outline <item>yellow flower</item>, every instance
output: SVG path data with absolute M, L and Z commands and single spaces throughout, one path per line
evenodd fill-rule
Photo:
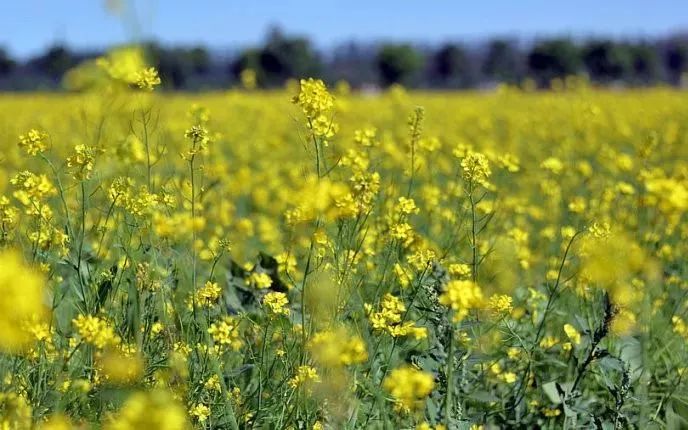
M 75 427 L 68 418 L 60 414 L 56 414 L 47 419 L 46 421 L 37 425 L 37 430 L 73 430 Z
M 96 154 L 101 151 L 93 147 L 87 145 L 79 144 L 74 147 L 74 153 L 67 160 L 67 166 L 74 169 L 73 175 L 75 179 L 80 180 L 90 179 L 93 171 Z
M 480 153 L 474 152 L 470 152 L 465 155 L 461 161 L 462 174 L 464 181 L 487 187 L 489 184 L 488 179 L 491 175 L 491 171 L 487 157 Z
M 275 315 L 282 315 L 287 316 L 291 313 L 287 306 L 289 302 L 286 294 L 281 292 L 270 292 L 264 296 L 263 300 L 263 304 L 267 309 L 270 314 Z
M 112 80 L 126 84 L 132 84 L 136 83 L 139 73 L 145 66 L 143 51 L 136 47 L 124 47 L 112 50 L 102 57 L 96 59 L 97 66 L 107 73 Z
M 402 322 L 402 316 L 406 311 L 406 307 L 402 301 L 397 297 L 388 293 L 383 296 L 380 305 L 380 310 L 375 312 L 370 304 L 365 305 L 366 312 L 370 323 L 372 327 L 375 331 L 384 331 L 388 333 L 393 337 L 402 337 L 411 335 L 418 339 L 422 339 L 427 337 L 427 329 L 423 327 L 417 327 L 413 322 L 409 321 Z
M 559 339 L 553 336 L 545 336 L 540 342 L 540 346 L 544 349 L 548 349 L 553 347 L 554 346 L 559 343 Z
M 257 86 L 257 75 L 254 69 L 245 69 L 241 71 L 240 76 L 240 80 L 244 88 L 248 90 L 254 90 Z
M 512 299 L 510 296 L 502 294 L 495 294 L 489 298 L 487 306 L 490 311 L 496 316 L 503 316 L 509 314 L 513 310 Z
M 105 422 L 103 426 L 104 430 L 127 430 L 150 429 L 182 430 L 190 429 L 184 409 L 174 398 L 170 393 L 160 390 L 154 390 L 149 392 L 138 392 L 129 396 L 118 413 Z
M 221 347 L 229 347 L 237 352 L 243 345 L 243 343 L 239 329 L 239 321 L 230 316 L 226 316 L 220 321 L 212 324 L 208 329 L 208 333 L 212 335 L 213 341 Z
M 108 381 L 118 384 L 128 384 L 136 382 L 142 376 L 144 369 L 144 364 L 140 355 L 134 351 L 122 351 L 111 349 L 104 352 L 102 356 L 98 359 L 98 364 L 102 369 L 103 373 Z
M 204 384 L 204 388 L 208 390 L 219 392 L 221 392 L 221 386 L 219 378 L 220 377 L 216 374 L 208 378 Z
M 517 380 L 517 376 L 515 373 L 511 372 L 505 372 L 501 374 L 501 379 L 505 382 L 509 384 L 515 383 Z
M 457 263 L 449 264 L 448 271 L 451 276 L 458 277 L 467 277 L 471 275 L 471 266 L 468 264 Z
M 116 346 L 121 343 L 121 339 L 115 332 L 113 327 L 104 319 L 96 316 L 86 315 L 80 315 L 71 321 L 72 322 L 82 340 L 87 343 L 92 345 L 99 349 L 103 349 L 107 346 Z
M 328 91 L 323 81 L 318 79 L 309 78 L 300 80 L 300 90 L 298 94 L 292 98 L 292 102 L 300 106 L 307 117 L 312 119 L 318 117 L 332 109 L 334 105 L 334 97 Z
M 472 281 L 466 280 L 454 280 L 449 281 L 444 292 L 439 298 L 440 303 L 450 308 L 454 311 L 453 321 L 458 323 L 468 315 L 469 310 L 482 306 L 483 300 L 482 292 L 477 284 Z
M 403 288 L 407 288 L 410 284 L 411 280 L 409 276 L 402 266 L 398 263 L 395 263 L 393 270 L 400 284 Z
M 292 388 L 296 388 L 302 386 L 306 386 L 307 388 L 311 384 L 320 382 L 320 378 L 315 368 L 305 365 L 303 365 L 298 367 L 297 371 L 295 376 L 288 381 L 288 385 Z
M 215 282 L 207 281 L 204 286 L 198 289 L 194 295 L 196 306 L 207 308 L 211 307 L 216 304 L 222 294 L 222 290 L 220 286 Z M 187 303 L 188 306 L 191 310 L 193 304 L 193 300 L 188 300 Z
M 540 165 L 541 168 L 549 171 L 556 175 L 560 174 L 563 170 L 564 166 L 562 161 L 555 157 L 549 157 L 543 161 Z
M 553 418 L 558 416 L 561 415 L 561 410 L 557 408 L 543 408 L 542 412 L 545 417 Z
M 189 412 L 191 416 L 195 417 L 198 422 L 203 423 L 209 418 L 211 412 L 209 407 L 201 403 L 198 403 L 191 408 Z
M 152 67 L 143 69 L 136 73 L 135 82 L 137 86 L 141 89 L 148 91 L 153 91 L 154 87 L 160 84 L 161 82 L 160 78 L 156 69 Z
M 26 265 L 18 252 L 6 250 L 0 252 L 0 349 L 9 352 L 18 352 L 27 348 L 32 340 L 31 332 L 27 328 L 26 322 L 39 323 L 43 320 L 44 312 L 43 297 L 44 281 L 43 277 Z
M 259 289 L 265 289 L 269 288 L 272 284 L 272 280 L 269 274 L 262 272 L 254 272 L 249 275 L 248 280 L 250 284 Z
M 8 393 L 0 392 L 0 428 L 4 429 L 21 430 L 31 430 L 32 426 L 32 409 L 24 396 L 13 393 Z
M 673 328 L 673 332 L 677 334 L 687 340 L 688 340 L 688 326 L 682 318 L 674 314 L 671 319 L 672 324 Z
M 412 198 L 399 197 L 398 202 L 395 209 L 398 214 L 407 215 L 417 213 L 419 212 L 419 209 Z
M 574 345 L 576 345 L 580 344 L 581 340 L 581 334 L 577 331 L 575 327 L 569 324 L 565 324 L 564 329 L 565 333 L 570 340 Z
M 181 155 L 184 160 L 189 161 L 193 160 L 196 155 L 205 151 L 212 140 L 208 130 L 205 126 L 204 122 L 199 121 L 199 122 L 193 125 L 185 131 L 184 136 L 191 144 L 191 148 Z
M 365 344 L 359 336 L 349 335 L 345 329 L 341 328 L 336 330 L 329 330 L 316 333 L 309 343 L 309 349 L 315 361 L 320 365 L 326 367 L 332 367 L 345 366 L 365 362 L 368 357 Z
M 35 129 L 31 129 L 28 133 L 19 136 L 19 146 L 25 150 L 28 155 L 34 156 L 45 151 L 47 148 L 46 140 L 48 136 L 47 133 L 39 131 Z
M 383 382 L 383 386 L 394 398 L 399 409 L 410 411 L 423 409 L 425 400 L 433 390 L 435 384 L 433 376 L 429 373 L 417 369 L 410 366 L 405 366 L 392 370 Z

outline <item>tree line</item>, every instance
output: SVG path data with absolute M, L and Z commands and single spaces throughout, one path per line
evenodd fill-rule
M 258 87 L 271 88 L 282 86 L 289 79 L 305 76 L 319 77 L 331 82 L 343 80 L 356 88 L 385 87 L 396 83 L 415 88 L 461 89 L 492 86 L 498 83 L 520 84 L 527 79 L 542 88 L 549 86 L 554 79 L 575 75 L 585 76 L 594 83 L 603 85 L 646 86 L 660 84 L 680 85 L 688 72 L 688 35 L 679 35 L 649 40 L 618 40 L 606 38 L 579 40 L 563 37 L 540 39 L 528 44 L 512 38 L 497 38 L 470 44 L 451 42 L 435 45 L 416 45 L 409 43 L 343 44 L 325 52 L 319 51 L 309 38 L 289 35 L 273 28 L 260 45 L 228 54 L 210 50 L 203 46 L 183 47 L 169 47 L 153 42 L 143 44 L 149 62 L 158 68 L 166 90 L 193 90 L 227 88 L 239 84 L 242 72 L 249 69 L 255 72 L 255 80 Z M 85 60 L 98 56 L 103 52 L 78 52 L 58 43 L 39 55 L 24 61 L 15 60 L 6 49 L 0 48 L 0 90 L 59 90 L 61 79 L 65 72 Z

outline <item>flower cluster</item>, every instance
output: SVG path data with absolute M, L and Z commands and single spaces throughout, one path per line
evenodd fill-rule
M 211 307 L 217 303 L 222 294 L 222 290 L 217 282 L 208 281 L 194 293 L 193 297 L 187 300 L 187 305 L 192 309 L 194 304 L 199 307 L 206 308 Z
M 407 309 L 403 302 L 397 297 L 389 293 L 382 297 L 379 311 L 373 311 L 372 305 L 366 304 L 366 310 L 371 327 L 376 331 L 383 331 L 394 337 L 412 336 L 417 339 L 422 339 L 427 337 L 427 328 L 416 326 L 414 322 L 404 320 L 407 313 Z
M 22 323 L 32 320 L 40 321 L 45 311 L 43 307 L 44 278 L 26 265 L 17 251 L 0 251 L 0 350 L 14 352 L 27 348 L 32 339 L 31 333 Z
M 79 144 L 74 147 L 74 153 L 67 160 L 68 167 L 72 168 L 74 178 L 78 180 L 83 180 L 90 179 L 92 175 L 96 156 L 102 150 L 83 144 Z
M 314 335 L 310 341 L 309 348 L 314 359 L 317 363 L 325 367 L 331 367 L 346 366 L 365 362 L 368 357 L 365 344 L 359 336 L 350 336 L 344 328 L 334 330 L 328 330 L 319 332 Z
M 309 388 L 312 384 L 317 383 L 321 381 L 316 369 L 307 365 L 303 365 L 298 367 L 295 375 L 288 381 L 288 385 L 293 388 L 304 387 Z
M 487 157 L 480 153 L 474 152 L 470 152 L 462 158 L 460 163 L 461 165 L 463 179 L 470 184 L 481 185 L 485 187 L 489 187 L 489 183 L 488 180 L 491 175 L 491 171 Z
M 318 79 L 309 78 L 300 80 L 300 89 L 298 94 L 292 98 L 292 102 L 302 108 L 304 114 L 310 119 L 316 119 L 328 112 L 334 107 L 334 97 L 328 91 L 323 81 Z
M 428 373 L 410 366 L 406 366 L 397 369 L 393 369 L 383 382 L 383 386 L 393 397 L 399 410 L 410 411 L 418 410 L 424 408 L 425 399 L 429 396 L 435 386 L 434 377 Z
M 184 409 L 178 402 L 171 393 L 161 390 L 155 390 L 148 392 L 138 392 L 129 396 L 119 412 L 104 424 L 104 430 L 130 430 L 147 428 L 154 429 L 185 430 L 190 428 Z
M 116 334 L 112 325 L 105 319 L 97 316 L 87 315 L 80 315 L 71 321 L 82 341 L 92 345 L 99 349 L 102 349 L 109 346 L 116 346 L 120 344 L 121 340 L 120 336 Z
M 31 129 L 25 134 L 19 136 L 19 146 L 25 150 L 28 155 L 34 156 L 47 150 L 47 146 L 46 140 L 48 136 L 47 133 L 35 129 Z
M 265 306 L 269 313 L 276 316 L 280 315 L 287 316 L 291 313 L 288 307 L 289 301 L 286 294 L 281 292 L 271 292 L 266 294 L 263 298 L 263 306 Z
M 230 316 L 226 316 L 221 320 L 214 323 L 208 328 L 208 332 L 211 336 L 216 345 L 220 346 L 221 349 L 228 348 L 237 351 L 244 345 L 239 327 L 239 322 L 237 319 Z
M 439 298 L 439 302 L 453 310 L 453 320 L 458 323 L 466 317 L 471 309 L 480 308 L 483 304 L 483 296 L 480 287 L 472 281 L 468 280 L 450 280 L 446 286 L 445 290 Z

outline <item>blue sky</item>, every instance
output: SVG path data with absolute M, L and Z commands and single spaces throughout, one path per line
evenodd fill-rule
M 106 0 L 0 0 L 0 46 L 5 46 L 14 55 L 25 56 L 34 54 L 52 43 L 63 42 L 78 48 L 100 48 L 113 44 L 128 42 L 137 37 L 169 43 L 204 43 L 213 48 L 245 46 L 260 41 L 271 24 L 278 24 L 286 31 L 312 36 L 318 46 L 325 47 L 348 40 L 408 40 L 432 42 L 454 39 L 474 40 L 493 35 L 513 35 L 528 38 L 554 34 L 579 36 L 606 35 L 621 37 L 663 35 L 673 31 L 688 31 L 688 0 L 579 0 L 575 1 L 535 0 L 490 0 L 474 1 L 452 0 L 318 0 L 128 0 L 135 5 L 138 25 L 108 13 L 105 7 Z

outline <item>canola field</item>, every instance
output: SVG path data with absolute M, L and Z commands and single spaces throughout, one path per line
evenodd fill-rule
M 421 93 L 396 87 L 379 94 L 354 94 L 343 83 L 327 89 L 321 81 L 305 79 L 273 92 L 238 90 L 208 94 L 178 94 L 112 89 L 84 93 L 0 95 L 0 416 L 3 429 L 491 429 L 524 428 L 675 429 L 688 427 L 688 222 L 688 105 L 685 93 L 667 88 L 607 92 L 570 80 L 557 91 L 537 92 L 508 88 L 482 93 Z M 155 72 L 138 76 L 144 90 L 157 84 Z

